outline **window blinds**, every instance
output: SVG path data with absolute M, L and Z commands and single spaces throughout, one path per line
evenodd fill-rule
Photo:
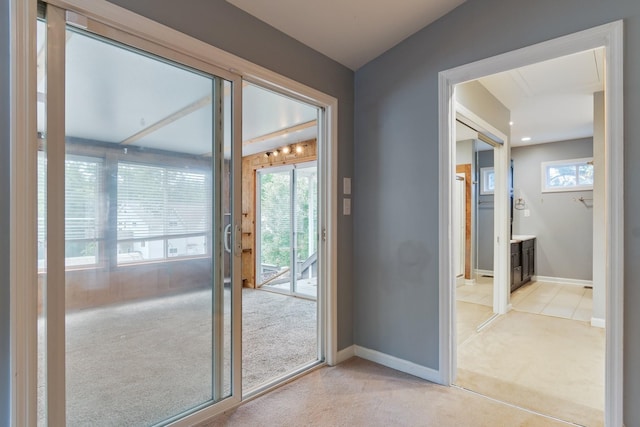
M 102 173 L 103 165 L 102 159 L 67 155 L 65 163 L 65 237 L 67 241 L 75 240 L 98 239 L 102 238 L 102 228 L 100 222 L 102 190 Z
M 117 202 L 118 221 L 118 240 L 161 238 L 167 236 L 203 234 L 210 230 L 209 222 L 211 206 L 206 173 L 191 170 L 156 166 L 135 163 L 119 162 L 118 167 Z

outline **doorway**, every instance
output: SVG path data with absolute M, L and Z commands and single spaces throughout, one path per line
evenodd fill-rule
M 238 364 L 240 328 L 236 320 L 239 276 L 239 253 L 224 251 L 222 230 L 227 212 L 235 223 L 239 220 L 239 188 L 229 176 L 239 171 L 239 157 L 234 153 L 233 110 L 238 101 L 233 95 L 241 81 L 237 76 L 88 19 L 80 26 L 62 9 L 48 4 L 37 23 L 42 95 L 38 99 L 38 147 L 39 301 L 39 425 L 122 424 L 165 424 L 205 407 L 217 408 L 222 401 L 239 401 L 233 367 Z M 188 370 L 183 363 L 188 353 Z
M 324 302 L 324 281 L 326 276 L 321 273 L 327 258 L 320 251 L 319 224 L 323 221 L 319 187 L 322 177 L 318 168 L 320 156 L 324 143 L 320 137 L 318 124 L 321 118 L 321 110 L 313 105 L 259 85 L 246 82 L 244 87 L 243 104 L 242 212 L 243 354 L 243 396 L 251 396 L 304 370 L 323 362 L 325 357 L 321 341 L 323 316 L 319 309 Z
M 256 257 L 257 287 L 267 290 L 314 299 L 317 298 L 318 263 L 317 242 L 317 164 L 313 163 L 297 164 L 291 166 L 262 169 L 257 174 L 257 216 L 261 220 L 256 224 L 257 236 L 257 252 Z
M 35 378 L 37 360 L 39 401 L 29 398 L 36 395 L 35 381 L 31 393 L 20 393 L 18 420 L 37 419 L 56 425 L 74 424 L 90 413 L 86 422 L 112 421 L 116 411 L 121 423 L 168 424 L 184 418 L 196 422 L 238 404 L 242 398 L 240 336 L 240 256 L 243 251 L 240 208 L 241 110 L 242 80 L 236 75 L 205 61 L 136 37 L 134 30 L 111 27 L 48 4 L 39 24 L 38 89 L 43 90 L 38 97 L 38 144 L 18 144 L 37 167 L 39 185 L 29 212 L 38 212 L 39 253 L 24 265 L 38 265 L 39 312 L 32 312 L 37 297 L 26 292 L 16 305 L 39 319 L 37 332 L 24 323 L 14 326 L 32 340 L 39 334 L 38 355 L 16 345 L 16 360 L 35 361 L 21 365 L 19 378 Z M 317 211 L 318 252 L 323 262 L 317 275 L 335 279 L 335 250 L 330 255 L 325 247 L 335 241 L 335 216 L 327 214 L 333 204 L 329 182 L 335 179 L 335 100 L 280 77 L 278 89 L 314 103 L 321 143 L 318 154 Z M 315 328 L 313 366 L 335 357 L 335 335 L 332 328 Z M 98 81 L 111 88 L 103 97 L 85 96 L 86 85 L 93 83 L 83 70 L 93 66 L 94 76 L 115 69 L 119 71 Z M 318 292 L 323 305 L 313 310 L 327 324 L 335 316 L 331 283 Z M 137 385 L 150 388 L 151 393 L 109 384 L 108 370 L 125 376 L 117 384 L 129 383 L 137 375 L 143 375 Z M 119 132 L 118 118 L 134 116 L 131 109 L 142 115 L 128 125 L 135 129 L 129 135 L 112 137 L 108 132 Z M 265 85 L 275 77 L 240 61 L 238 65 Z M 95 106 L 110 106 L 124 92 L 132 98 L 107 114 L 95 114 Z M 117 85 L 107 85 L 116 76 L 138 82 L 122 92 Z M 133 21 L 117 19 L 122 10 L 111 11 L 108 6 L 100 12 L 110 16 L 109 22 Z M 105 355 L 112 355 L 118 369 L 104 369 Z M 177 36 L 162 27 L 154 41 Z M 157 404 L 159 399 L 177 393 L 170 406 Z M 185 349 L 194 350 L 189 366 L 183 365 Z M 181 102 L 166 103 L 175 89 Z M 79 393 L 78 380 L 94 389 Z M 79 136 L 84 125 L 97 134 Z M 166 369 L 156 375 L 145 375 L 160 365 Z M 147 395 L 145 402 L 137 402 L 134 396 Z M 15 387 L 27 390 L 32 385 L 19 383 Z M 300 375 L 308 365 L 287 375 Z M 77 360 L 82 358 L 86 364 L 79 370 Z M 112 416 L 96 415 L 99 408 Z M 96 389 L 105 394 L 95 401 Z M 36 121 L 31 132 L 35 142 Z
M 602 226 L 612 245 L 607 248 L 608 257 L 616 266 L 608 265 L 605 280 L 607 297 L 606 317 L 607 321 L 606 340 L 605 421 L 609 426 L 621 424 L 621 399 L 622 370 L 621 355 L 622 318 L 620 314 L 622 307 L 622 278 L 615 270 L 621 267 L 622 235 L 617 225 L 613 227 L 612 216 L 617 220 L 622 220 L 622 198 L 620 192 L 622 176 L 617 173 L 622 165 L 621 113 L 622 109 L 621 100 L 620 75 L 622 53 L 620 47 L 622 23 L 614 23 L 548 42 L 508 54 L 441 73 L 441 147 L 448 155 L 441 157 L 443 170 L 452 171 L 441 175 L 441 192 L 443 228 L 447 224 L 451 224 L 451 185 L 453 174 L 451 143 L 455 107 L 453 103 L 453 86 L 471 78 L 477 78 L 545 60 L 604 46 L 606 50 L 607 99 L 606 103 L 607 117 L 605 149 L 607 153 L 606 179 L 607 203 L 604 208 L 609 218 Z M 443 373 L 447 383 L 451 383 L 455 377 L 455 359 L 450 359 L 455 352 L 448 343 L 455 347 L 455 340 L 444 339 L 455 335 L 451 313 L 451 288 L 453 267 L 442 269 L 441 283 L 447 284 L 440 290 L 445 293 L 447 303 L 441 306 L 443 327 L 441 331 L 442 359 L 446 363 Z M 442 233 L 440 241 L 441 252 L 450 254 L 451 233 Z M 444 262 L 451 267 L 453 256 Z M 508 272 L 508 257 L 506 261 L 503 272 Z M 505 245 L 506 241 L 502 239 L 495 243 Z

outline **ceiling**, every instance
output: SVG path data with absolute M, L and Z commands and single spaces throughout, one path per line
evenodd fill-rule
M 404 0 L 399 2 L 387 0 L 327 0 L 323 1 L 277 0 L 264 1 L 246 0 L 226 0 L 230 3 L 353 70 L 357 69 L 425 26 L 462 4 L 465 0 Z M 484 78 L 479 81 L 512 112 L 511 143 L 515 146 L 581 138 L 591 136 L 593 131 L 593 92 L 603 90 L 603 50 L 599 49 L 544 62 Z M 526 137 L 530 137 L 531 141 L 521 141 Z
M 529 145 L 588 137 L 593 136 L 593 93 L 604 90 L 604 49 L 600 48 L 539 63 L 486 77 L 478 80 L 482 85 L 511 111 L 511 141 L 513 146 Z M 532 138 L 524 142 L 523 138 Z
M 230 3 L 330 58 L 355 71 L 359 68 L 419 30 L 443 16 L 464 2 L 465 0 L 333 0 L 314 1 L 306 0 L 271 0 L 267 1 L 245 0 L 226 0 Z
M 210 156 L 213 136 L 212 105 L 214 82 L 211 76 L 115 45 L 78 32 L 67 31 L 65 96 L 67 136 L 87 140 L 197 155 Z M 317 108 L 247 83 L 243 87 L 243 111 L 242 118 L 243 156 L 279 148 L 315 138 L 317 133 Z M 39 131 L 44 132 L 45 98 L 44 71 L 38 73 L 38 115 Z M 230 82 L 223 82 L 223 116 L 228 119 L 225 128 L 230 129 L 231 106 Z M 44 23 L 38 21 L 38 51 L 44 52 Z M 224 132 L 226 156 L 230 154 L 231 132 Z M 44 53 L 39 55 L 39 70 L 44 70 Z
M 209 76 L 122 48 L 76 32 L 67 32 L 67 132 L 69 136 L 202 155 L 210 153 L 212 107 L 211 103 L 212 81 Z M 483 78 L 478 81 L 511 111 L 512 124 L 511 133 L 513 145 L 533 144 L 591 136 L 593 129 L 592 94 L 603 89 L 603 50 L 599 49 L 536 64 Z M 246 83 L 243 92 L 243 155 L 271 150 L 317 137 L 317 108 Z M 364 29 L 377 25 L 382 9 L 392 22 L 398 9 L 377 0 L 368 9 L 358 0 L 343 3 L 331 0 L 323 4 L 321 16 L 327 9 L 340 16 L 338 24 L 348 15 Z M 313 15 L 319 6 L 310 2 L 296 2 L 290 6 L 296 14 Z M 356 62 L 369 60 L 360 55 L 366 50 L 343 42 L 343 48 Z M 417 2 L 415 16 L 429 17 L 422 0 L 402 2 L 401 11 Z M 385 42 L 376 43 L 386 49 L 416 30 L 407 28 L 407 34 L 386 36 Z M 289 4 L 289 0 L 272 0 L 268 5 L 275 10 Z M 38 24 L 39 51 L 43 52 L 44 24 Z M 227 86 L 225 93 L 225 110 L 230 117 L 229 90 Z M 38 102 L 39 118 L 44 118 L 44 102 Z M 44 93 L 44 80 L 39 72 L 39 92 Z M 268 2 L 247 2 L 247 7 L 252 6 Z M 443 2 L 434 2 L 431 6 L 438 5 L 444 10 Z M 451 8 L 462 2 L 456 1 L 447 5 Z M 228 147 L 231 138 L 228 132 L 225 136 Z M 342 33 L 338 28 L 329 38 Z M 309 26 L 308 37 L 316 31 Z M 532 141 L 522 142 L 523 137 L 530 137 Z M 237 4 L 245 0 L 227 0 Z

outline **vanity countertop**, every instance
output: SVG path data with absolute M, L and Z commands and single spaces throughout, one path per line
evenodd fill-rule
M 528 240 L 534 239 L 537 237 L 534 235 L 512 235 L 511 243 L 515 243 Z

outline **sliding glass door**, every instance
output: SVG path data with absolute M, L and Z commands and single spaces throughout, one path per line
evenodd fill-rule
M 258 251 L 256 271 L 258 276 L 258 282 L 263 289 L 292 294 L 312 298 L 317 298 L 318 234 L 318 185 L 316 164 L 313 162 L 284 167 L 263 169 L 257 172 L 258 196 L 258 216 L 257 233 Z
M 40 371 L 39 424 L 44 425 L 160 425 L 219 402 L 238 402 L 241 394 L 239 378 L 239 254 L 239 145 L 234 129 L 240 80 L 233 75 L 103 25 L 49 6 L 38 23 L 42 68 L 38 109 L 40 118 L 38 172 L 40 325 Z

